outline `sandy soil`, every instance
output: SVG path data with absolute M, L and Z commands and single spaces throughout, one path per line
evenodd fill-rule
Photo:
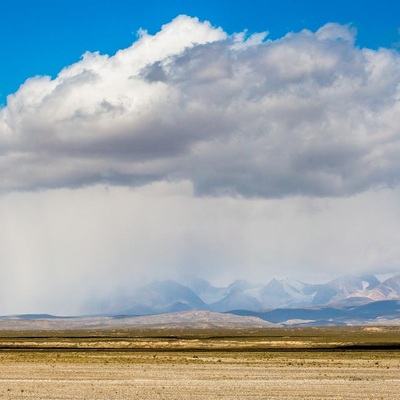
M 85 399 L 89 400 L 132 399 L 148 400 L 163 399 L 281 399 L 387 399 L 393 400 L 400 399 L 400 353 L 387 351 L 375 352 L 252 352 L 182 352 L 126 353 L 22 352 L 0 353 L 0 399 Z

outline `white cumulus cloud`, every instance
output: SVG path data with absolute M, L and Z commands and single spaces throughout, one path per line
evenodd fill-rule
M 36 77 L 27 80 L 16 93 L 8 97 L 7 106 L 0 111 L 0 192 L 65 187 L 71 188 L 101 183 L 136 186 L 158 181 L 190 181 L 199 195 L 238 194 L 245 197 L 273 198 L 297 195 L 314 196 L 346 196 L 378 187 L 398 186 L 400 175 L 400 57 L 396 51 L 360 49 L 354 46 L 354 32 L 351 27 L 330 23 L 313 32 L 307 30 L 289 34 L 278 40 L 267 40 L 267 33 L 227 35 L 222 29 L 186 16 L 179 16 L 152 36 L 142 30 L 136 43 L 112 56 L 86 52 L 80 61 L 63 69 L 55 79 Z

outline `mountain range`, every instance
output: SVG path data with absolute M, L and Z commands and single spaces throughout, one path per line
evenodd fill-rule
M 215 287 L 206 280 L 193 276 L 188 276 L 177 281 L 173 280 L 156 281 L 138 288 L 131 293 L 118 296 L 100 311 L 104 315 L 121 315 L 128 316 L 147 315 L 199 310 L 218 312 L 230 312 L 240 315 L 255 316 L 270 322 L 294 325 L 299 324 L 319 324 L 323 325 L 355 323 L 375 320 L 384 317 L 393 321 L 400 316 L 400 279 L 400 273 L 382 282 L 373 275 L 353 276 L 343 276 L 322 284 L 311 284 L 289 279 L 273 279 L 265 284 L 253 284 L 243 280 L 237 280 L 225 287 Z
M 27 314 L 0 316 L 0 330 L 24 330 L 91 329 L 104 329 L 152 327 L 187 327 L 199 329 L 246 327 L 265 328 L 284 326 L 370 325 L 400 325 L 400 272 L 390 278 L 382 281 L 373 275 L 353 276 L 343 276 L 322 284 L 310 284 L 291 279 L 273 279 L 265 284 L 253 284 L 243 280 L 237 280 L 225 287 L 216 287 L 204 279 L 193 276 L 182 277 L 178 280 L 155 281 L 132 290 L 128 293 L 115 295 L 110 299 L 105 299 L 95 311 L 85 316 L 76 316 L 62 317 L 45 314 Z

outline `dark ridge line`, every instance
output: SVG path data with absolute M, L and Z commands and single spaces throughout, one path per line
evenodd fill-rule
M 345 350 L 353 351 L 354 350 L 400 350 L 400 344 L 357 344 L 353 345 L 346 345 L 338 346 L 336 347 Z
M 138 347 L 126 348 L 96 348 L 92 347 L 86 348 L 58 347 L 8 346 L 0 346 L 0 353 L 19 352 L 36 352 L 41 353 L 62 352 L 71 353 L 78 352 L 82 353 L 86 352 L 91 353 L 101 352 L 120 353 L 134 353 L 147 352 L 171 353 L 175 352 L 182 353 L 188 352 L 209 353 L 221 352 L 224 353 L 234 353 L 257 352 L 262 353 L 275 352 L 297 352 L 301 353 L 308 352 L 351 352 L 374 351 L 382 352 L 389 351 L 400 351 L 400 344 L 394 345 L 354 345 L 323 347 L 282 347 L 264 348 L 256 347 L 248 348 L 244 347 L 226 348 L 183 348 L 142 348 Z
M 15 341 L 24 340 L 35 340 L 52 339 L 60 341 L 73 339 L 74 340 L 100 340 L 98 341 L 107 340 L 113 341 L 128 340 L 133 340 L 144 339 L 151 340 L 155 339 L 174 340 L 217 340 L 240 339 L 242 340 L 266 338 L 284 338 L 288 335 L 267 335 L 260 336 L 236 335 L 228 336 L 230 335 L 218 336 L 205 336 L 201 337 L 197 336 L 180 336 L 176 335 L 166 336 L 95 336 L 26 336 L 0 336 L 0 341 L 4 341 L 11 340 Z M 310 336 L 305 335 L 303 336 L 295 336 L 292 338 L 310 338 Z
M 119 341 L 123 340 L 152 339 L 167 339 L 180 340 L 178 339 L 187 340 L 194 340 L 197 338 L 193 337 L 167 336 L 0 336 L 0 341 L 4 341 L 11 340 L 15 341 L 24 340 L 34 340 L 53 339 L 58 341 L 69 340 L 71 339 L 76 340 L 91 340 L 95 339 L 100 341 L 103 340 Z M 206 338 L 200 338 L 203 339 L 209 339 L 208 337 Z

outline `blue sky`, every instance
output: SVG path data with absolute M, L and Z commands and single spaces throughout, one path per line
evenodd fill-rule
M 400 54 L 399 49 L 400 1 L 317 1 L 313 0 L 247 1 L 173 1 L 15 0 L 0 2 L 0 268 L 0 314 L 35 313 L 74 314 L 91 312 L 85 305 L 108 300 L 121 289 L 129 290 L 139 283 L 194 273 L 219 285 L 239 279 L 265 283 L 274 278 L 290 277 L 316 283 L 347 274 L 391 275 L 400 271 L 400 202 Z
M 14 93 L 27 78 L 37 75 L 50 75 L 54 77 L 63 67 L 77 61 L 85 51 L 99 51 L 104 54 L 113 54 L 119 49 L 127 47 L 135 40 L 137 30 L 142 27 L 153 33 L 157 32 L 161 26 L 180 14 L 195 16 L 202 20 L 209 20 L 214 26 L 221 26 L 229 34 L 249 29 L 249 33 L 268 30 L 272 39 L 279 38 L 291 31 L 295 32 L 305 29 L 316 30 L 327 22 L 337 22 L 341 24 L 352 24 L 357 30 L 357 45 L 375 49 L 379 47 L 398 48 L 400 40 L 400 2 L 396 0 L 365 1 L 347 0 L 324 1 L 320 0 L 282 0 L 278 1 L 262 0 L 234 0 L 204 1 L 200 0 L 148 1 L 118 0 L 113 1 L 91 0 L 14 0 L 0 2 L 0 99 L 0 104 L 4 105 L 8 94 Z

